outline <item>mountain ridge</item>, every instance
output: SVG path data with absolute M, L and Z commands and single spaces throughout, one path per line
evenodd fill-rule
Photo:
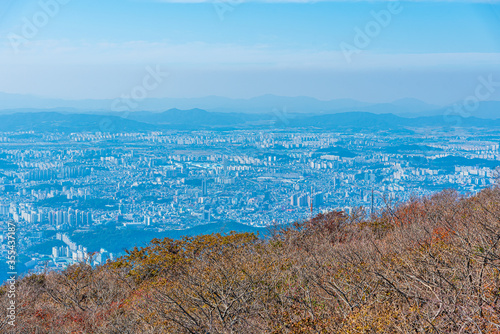
M 491 128 L 500 126 L 500 119 L 495 120 L 472 117 L 466 118 L 454 115 L 426 116 L 413 118 L 403 117 L 389 113 L 379 114 L 360 111 L 329 114 L 291 114 L 277 115 L 272 113 L 264 114 L 226 113 L 208 111 L 201 109 L 182 110 L 178 109 L 171 109 L 161 113 L 143 112 L 133 112 L 121 118 L 118 113 L 107 114 L 83 113 L 64 113 L 52 111 L 42 112 L 4 114 L 0 116 L 0 131 L 6 132 L 15 131 L 28 131 L 97 132 L 138 131 L 164 130 L 171 129 L 183 130 L 208 129 L 212 130 L 223 129 L 292 128 L 349 129 L 381 130 L 386 131 L 425 127 L 439 127 L 443 128 L 466 127 L 476 127 Z
M 393 101 L 379 102 L 365 102 L 347 98 L 323 100 L 307 96 L 282 96 L 271 94 L 267 94 L 248 98 L 230 98 L 218 96 L 211 96 L 191 98 L 146 98 L 140 101 L 139 106 L 128 111 L 135 112 L 139 111 L 160 112 L 171 109 L 178 108 L 184 110 L 188 110 L 197 108 L 211 112 L 256 114 L 277 113 L 316 113 L 327 114 L 354 111 L 364 111 L 378 114 L 385 113 L 391 113 L 402 116 L 413 117 L 438 115 L 446 113 L 460 102 L 445 106 L 434 105 L 414 98 L 401 98 Z M 63 111 L 75 113 L 87 112 L 104 113 L 112 111 L 115 99 L 93 99 L 71 100 L 57 99 L 28 95 L 4 93 L 0 92 L 0 114 L 21 112 L 54 111 Z M 500 118 L 500 101 L 480 101 L 475 109 L 468 113 L 472 116 L 495 119 Z

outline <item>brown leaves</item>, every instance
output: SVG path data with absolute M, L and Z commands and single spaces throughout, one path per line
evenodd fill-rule
M 20 281 L 19 305 L 23 306 L 19 318 L 18 332 L 153 333 L 400 333 L 459 332 L 496 333 L 500 328 L 500 189 L 494 187 L 469 198 L 447 191 L 429 198 L 417 199 L 385 211 L 369 220 L 363 220 L 361 214 L 351 217 L 339 212 L 331 212 L 277 231 L 270 239 L 261 240 L 252 234 L 211 235 L 185 238 L 180 240 L 154 240 L 146 247 L 133 249 L 115 263 L 94 269 L 84 265 L 71 267 L 64 272 L 29 276 Z M 2 308 L 8 300 L 5 295 L 0 293 Z

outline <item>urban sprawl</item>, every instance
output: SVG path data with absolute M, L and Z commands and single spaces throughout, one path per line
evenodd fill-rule
M 368 215 L 386 205 L 452 188 L 460 192 L 475 192 L 494 183 L 500 160 L 498 139 L 470 132 L 420 130 L 412 133 L 366 133 L 274 129 L 270 130 L 196 131 L 182 131 L 139 133 L 45 133 L 21 132 L 0 134 L 0 229 L 2 241 L 8 234 L 8 221 L 17 223 L 17 248 L 24 271 L 59 270 L 82 260 L 98 265 L 118 255 L 94 245 L 89 248 L 84 241 L 75 242 L 72 238 L 80 233 L 99 232 L 111 227 L 117 230 L 161 232 L 186 229 L 206 224 L 231 222 L 258 227 L 295 222 L 324 211 L 342 210 L 348 213 L 361 206 Z M 2 255 L 6 258 L 8 250 L 6 243 L 2 242 Z

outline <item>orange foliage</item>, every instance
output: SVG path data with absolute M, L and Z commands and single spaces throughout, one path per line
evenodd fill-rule
M 22 305 L 17 319 L 18 325 L 11 333 L 307 333 L 499 333 L 500 324 L 500 191 L 497 187 L 470 197 L 461 197 L 451 191 L 392 207 L 369 219 L 363 219 L 363 214 L 346 215 L 340 212 L 321 214 L 312 219 L 277 230 L 269 237 L 260 239 L 249 233 L 218 234 L 173 240 L 154 240 L 146 247 L 132 249 L 123 257 L 111 264 L 97 268 L 81 265 L 70 267 L 64 272 L 28 276 L 19 281 L 18 305 Z M 7 307 L 6 287 L 0 289 L 0 307 Z M 0 322 L 0 333 L 8 327 Z

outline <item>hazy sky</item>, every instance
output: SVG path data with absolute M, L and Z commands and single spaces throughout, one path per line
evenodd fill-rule
M 170 74 L 156 88 L 147 90 L 148 97 L 198 97 L 212 95 L 232 97 L 250 97 L 269 93 L 288 96 L 306 95 L 322 99 L 351 98 L 367 101 L 388 101 L 405 97 L 414 97 L 429 102 L 442 104 L 460 100 L 473 93 L 478 84 L 478 76 L 491 76 L 500 83 L 500 1 L 317 1 L 297 0 L 253 1 L 231 0 L 210 1 L 196 0 L 183 1 L 109 0 L 0 0 L 0 91 L 70 99 L 93 98 L 115 98 L 142 84 L 148 73 L 145 67 L 158 68 Z M 500 101 L 500 87 L 492 97 Z

